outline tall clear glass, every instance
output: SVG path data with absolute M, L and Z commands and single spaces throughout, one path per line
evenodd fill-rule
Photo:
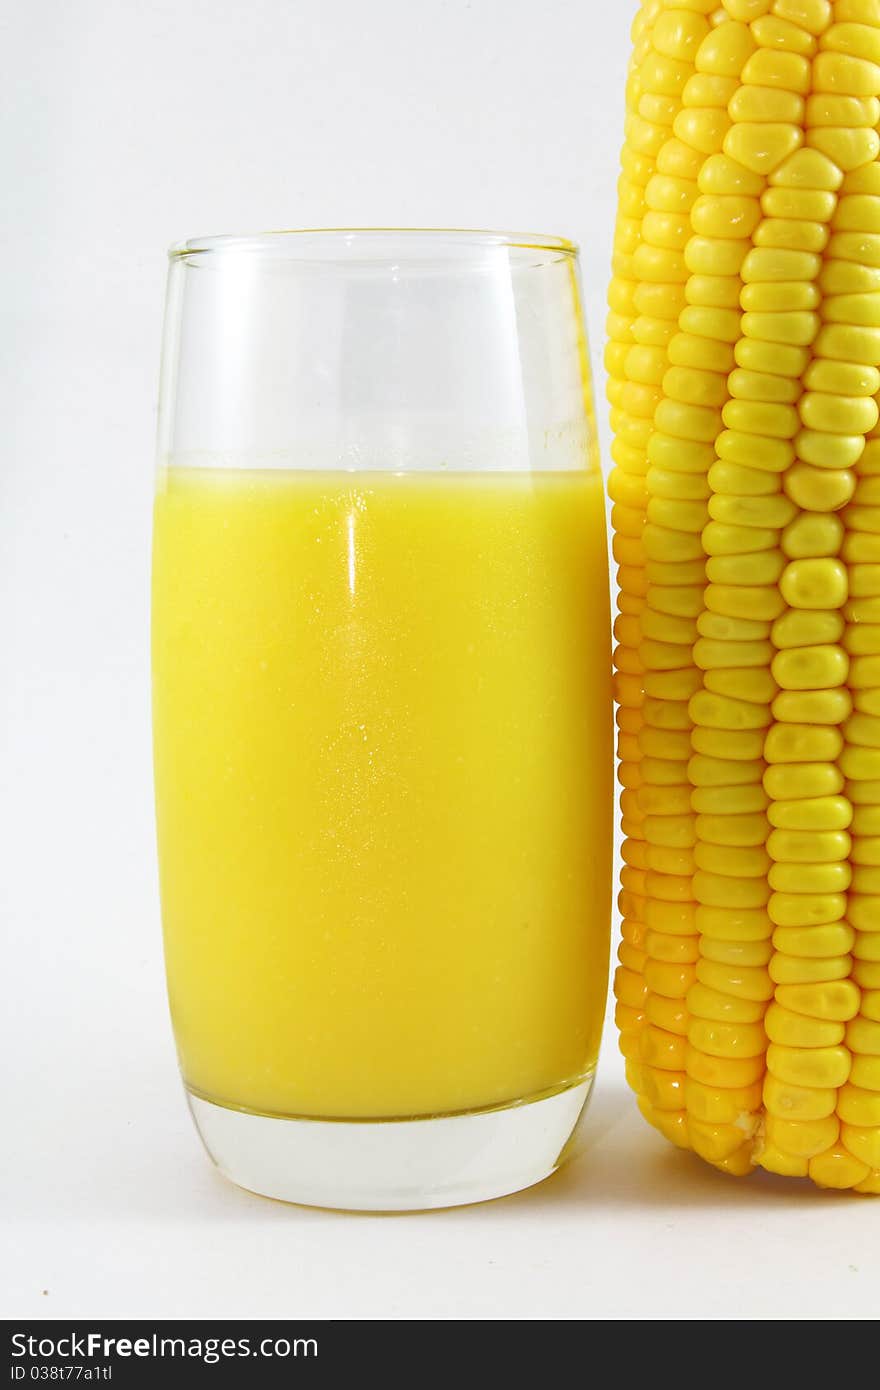
M 539 1182 L 561 1163 L 590 1093 L 606 1000 L 612 818 L 608 583 L 603 504 L 575 246 L 559 238 L 464 231 L 336 230 L 194 240 L 172 248 L 162 377 L 153 579 L 154 740 L 160 876 L 169 998 L 183 1079 L 198 1132 L 220 1170 L 247 1189 L 295 1202 L 359 1209 L 428 1208 L 488 1199 Z

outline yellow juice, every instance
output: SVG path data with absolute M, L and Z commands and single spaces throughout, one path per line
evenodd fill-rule
M 162 903 L 170 1002 L 182 1071 L 190 1090 L 214 1102 L 269 1114 L 334 1117 L 396 1117 L 469 1111 L 548 1093 L 591 1071 L 597 1055 L 606 995 L 612 809 L 607 581 L 602 493 L 599 472 L 423 474 L 173 469 L 161 473 L 155 513 L 153 624 L 155 766 Z

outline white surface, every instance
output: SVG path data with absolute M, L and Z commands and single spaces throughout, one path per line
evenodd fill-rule
M 7 452 L 0 481 L 0 913 L 4 933 L 2 1034 L 4 1085 L 2 1315 L 58 1317 L 248 1316 L 573 1318 L 842 1317 L 876 1314 L 880 1205 L 757 1179 L 737 1184 L 672 1151 L 643 1125 L 623 1089 L 613 1044 L 605 1049 L 586 1156 L 537 1191 L 471 1210 L 401 1218 L 355 1217 L 283 1207 L 230 1188 L 202 1156 L 178 1088 L 163 993 L 150 802 L 147 670 L 147 581 L 154 416 L 166 244 L 182 236 L 276 226 L 388 223 L 504 226 L 570 234 L 580 241 L 598 363 L 631 5 L 584 0 L 321 0 L 79 0 L 5 6 L 0 17 L 4 305 L 2 416 Z

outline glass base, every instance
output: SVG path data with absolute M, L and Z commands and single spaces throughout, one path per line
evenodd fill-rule
M 564 1090 L 504 1107 L 446 1116 L 402 1120 L 356 1121 L 272 1117 L 226 1108 L 187 1092 L 190 1109 L 207 1152 L 220 1171 L 237 1185 L 266 1197 L 303 1205 L 362 1211 L 399 1211 L 434 1209 L 491 1200 L 526 1188 L 550 1176 L 571 1153 L 573 1139 L 589 1100 L 594 1077 L 592 1073 Z

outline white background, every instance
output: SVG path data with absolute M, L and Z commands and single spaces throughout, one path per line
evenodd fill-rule
M 259 1316 L 552 1318 L 864 1317 L 877 1312 L 880 1205 L 758 1177 L 738 1184 L 671 1150 L 639 1120 L 609 1035 L 585 1156 L 539 1190 L 479 1208 L 395 1219 L 331 1214 L 270 1204 L 226 1185 L 202 1157 L 179 1090 L 164 1000 L 151 811 L 147 639 L 151 472 L 166 244 L 183 236 L 284 226 L 373 224 L 495 226 L 566 234 L 581 242 L 602 425 L 601 338 L 630 16 L 627 0 L 136 0 L 42 0 L 0 10 L 3 323 L 0 415 L 5 451 L 0 488 L 0 913 L 3 927 L 4 1201 L 7 1210 L 1 1314 L 52 1317 Z

